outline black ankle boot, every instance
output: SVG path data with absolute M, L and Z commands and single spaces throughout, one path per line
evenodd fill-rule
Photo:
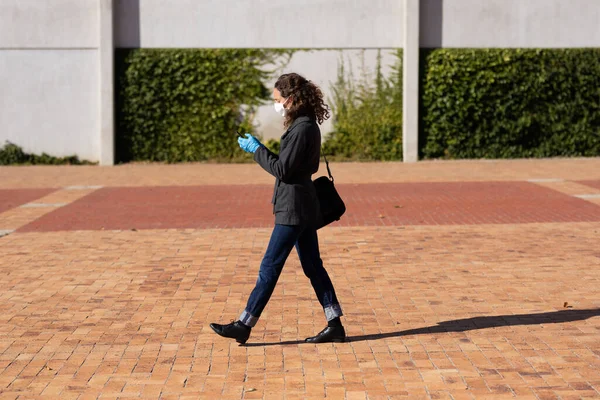
M 249 337 L 251 332 L 251 328 L 245 325 L 239 321 L 236 321 L 229 324 L 224 325 L 213 323 L 210 324 L 210 326 L 215 332 L 221 336 L 235 339 L 239 343 L 243 344 L 247 341 Z
M 328 326 L 321 331 L 320 333 L 313 337 L 306 338 L 304 342 L 311 343 L 315 343 L 338 342 L 343 342 L 346 340 L 346 336 L 344 327 L 340 325 L 334 327 Z

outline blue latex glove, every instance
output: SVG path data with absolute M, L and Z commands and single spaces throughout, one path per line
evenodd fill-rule
M 245 151 L 250 153 L 254 153 L 259 147 L 264 146 L 257 139 L 247 132 L 246 135 L 245 133 L 246 138 L 238 138 L 238 142 L 241 149 Z

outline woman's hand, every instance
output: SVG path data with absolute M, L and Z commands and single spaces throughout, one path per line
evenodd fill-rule
M 261 142 L 250 134 L 248 133 L 245 134 L 246 138 L 238 138 L 238 143 L 241 149 L 245 151 L 250 153 L 254 153 L 259 147 L 263 146 Z

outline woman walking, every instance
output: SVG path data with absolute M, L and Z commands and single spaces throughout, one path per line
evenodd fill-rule
M 275 225 L 265 254 L 261 263 L 257 281 L 244 310 L 237 321 L 224 325 L 212 323 L 211 328 L 221 336 L 235 339 L 239 343 L 245 343 L 271 297 L 286 260 L 291 251 L 295 247 L 305 274 L 309 279 L 320 303 L 324 310 L 327 326 L 315 336 L 307 338 L 306 343 L 343 342 L 347 338 L 340 318 L 343 314 L 330 278 L 321 261 L 316 227 L 320 217 L 319 204 L 311 177 L 319 168 L 321 145 L 321 133 L 318 125 L 330 116 L 321 91 L 316 85 L 296 73 L 280 75 L 273 89 L 274 108 L 284 119 L 283 124 L 286 130 L 281 139 L 279 156 L 270 151 L 248 132 L 245 138 L 239 138 L 238 143 L 243 150 L 254 154 L 254 160 L 266 171 L 276 178 L 272 201 L 275 218 Z

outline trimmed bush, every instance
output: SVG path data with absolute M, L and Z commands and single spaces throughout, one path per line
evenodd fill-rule
M 137 49 L 117 51 L 117 128 L 116 145 L 117 161 L 150 161 L 175 162 L 213 160 L 227 161 L 247 158 L 237 145 L 235 130 L 252 133 L 255 108 L 270 97 L 270 90 L 263 85 L 273 72 L 266 69 L 265 65 L 272 65 L 275 71 L 279 64 L 289 59 L 291 51 L 252 49 Z
M 79 160 L 78 156 L 56 157 L 44 153 L 40 155 L 25 153 L 22 148 L 12 143 L 7 141 L 4 146 L 0 150 L 0 165 L 92 165 L 96 163 L 85 160 Z
M 440 49 L 423 53 L 421 147 L 424 158 L 510 158 L 572 156 L 600 156 L 600 49 L 539 50 L 503 49 L 472 50 L 468 49 Z
M 509 158 L 600 155 L 600 49 L 539 50 L 505 49 L 436 49 L 422 52 L 420 155 L 425 158 Z M 268 99 L 270 90 L 263 85 L 272 75 L 265 65 L 278 65 L 290 59 L 291 51 L 250 49 L 178 50 L 137 49 L 117 51 L 117 161 L 249 161 L 248 156 L 237 147 L 235 130 L 256 134 L 254 127 L 255 108 Z M 340 65 L 337 80 L 332 87 L 333 132 L 323 142 L 323 152 L 339 160 L 402 160 L 402 51 L 397 52 L 398 59 L 391 75 L 385 78 L 381 72 L 380 60 L 374 75 L 363 74 L 357 80 Z M 265 143 L 273 150 L 278 151 L 278 140 Z

